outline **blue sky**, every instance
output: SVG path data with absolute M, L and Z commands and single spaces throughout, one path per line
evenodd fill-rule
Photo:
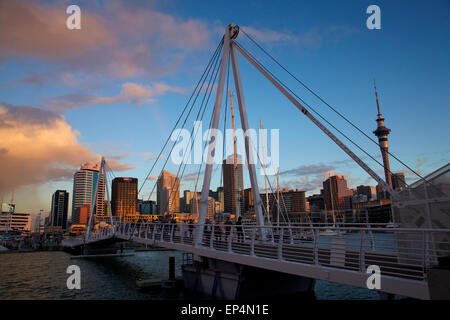
M 80 151 L 69 158 L 60 149 L 56 151 L 42 140 L 42 146 L 33 154 L 13 154 L 11 145 L 0 145 L 5 150 L 1 169 L 6 176 L 0 190 L 6 199 L 14 188 L 18 210 L 36 212 L 49 209 L 52 192 L 57 189 L 72 191 L 71 175 L 80 164 L 102 154 L 114 161 L 115 175 L 138 177 L 140 186 L 154 160 L 150 159 L 158 153 L 218 42 L 225 26 L 230 22 L 240 25 L 293 73 L 370 136 L 376 125 L 376 107 L 372 79 L 376 79 L 382 113 L 392 131 L 389 137 L 390 151 L 420 173 L 426 174 L 447 163 L 450 155 L 448 120 L 450 116 L 449 7 L 448 1 L 258 1 L 122 1 L 70 1 L 81 6 L 82 32 L 64 30 L 68 2 L 37 2 L 27 6 L 10 1 L 0 7 L 15 16 L 16 25 L 0 15 L 0 36 L 4 45 L 0 52 L 0 102 L 8 112 L 9 120 L 17 123 L 14 130 L 6 132 L 15 137 L 26 130 L 29 119 L 23 120 L 26 105 L 43 111 L 39 119 L 60 121 L 69 142 L 66 147 Z M 319 191 L 320 182 L 329 171 L 347 175 L 351 188 L 361 184 L 376 184 L 350 160 L 347 155 L 306 118 L 247 62 L 239 56 L 250 127 L 257 129 L 261 118 L 265 128 L 280 128 L 280 172 L 295 169 L 293 174 L 281 174 L 281 186 L 308 190 L 308 194 Z M 241 34 L 237 39 L 302 98 L 371 154 L 380 157 L 378 147 L 358 133 L 289 77 Z M 366 8 L 375 3 L 381 8 L 381 30 L 368 30 Z M 18 176 L 26 172 L 27 177 L 16 179 L 11 162 L 23 164 Z M 48 136 L 55 138 L 61 130 L 47 123 Z M 391 159 L 391 171 L 403 171 L 405 167 Z M 146 198 L 155 181 L 148 181 L 142 195 Z M 30 20 L 24 8 L 41 14 Z M 368 164 L 381 175 L 381 167 L 367 159 Z M 215 171 L 213 189 L 218 185 L 220 172 Z M 186 173 L 195 172 L 198 166 L 186 168 Z M 184 181 L 185 187 L 192 189 L 192 181 Z M 17 140 L 17 144 L 26 151 L 28 146 Z M 50 158 L 35 156 L 40 150 Z M 161 168 L 157 166 L 151 176 L 156 176 Z M 37 173 L 44 164 L 46 174 Z M 168 170 L 176 173 L 176 168 L 169 164 Z M 260 188 L 265 181 L 259 176 Z

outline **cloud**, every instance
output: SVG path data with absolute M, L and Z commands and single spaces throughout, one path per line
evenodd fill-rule
M 4 150 L 0 154 L 0 192 L 9 192 L 23 186 L 43 183 L 53 181 L 72 180 L 74 172 L 82 163 L 100 161 L 100 155 L 94 153 L 88 148 L 80 144 L 77 140 L 79 133 L 71 128 L 64 117 L 51 111 L 25 106 L 15 106 L 0 102 L 0 150 Z M 112 160 L 109 166 L 117 171 L 133 169 L 131 166 Z
M 154 153 L 148 152 L 144 152 L 140 153 L 137 153 L 136 156 L 141 158 L 145 161 L 151 161 L 157 159 L 157 157 Z M 167 157 L 163 154 L 159 155 L 158 159 L 164 159 Z
M 124 83 L 122 86 L 122 90 L 120 94 L 114 97 L 95 97 L 92 102 L 95 103 L 110 103 L 123 102 L 140 105 L 144 103 L 151 102 L 155 102 L 154 97 L 162 95 L 168 92 L 184 93 L 183 89 L 172 87 L 163 83 L 154 83 L 152 86 L 148 87 L 133 83 Z
M 129 82 L 122 84 L 121 92 L 117 95 L 112 97 L 104 97 L 86 94 L 87 93 L 74 93 L 61 95 L 48 99 L 44 104 L 44 106 L 52 110 L 60 112 L 77 108 L 83 106 L 88 106 L 94 104 L 103 104 L 118 103 L 120 102 L 137 105 L 141 105 L 145 103 L 153 103 L 157 101 L 156 97 L 161 96 L 168 92 L 183 93 L 183 89 L 170 86 L 164 83 L 156 82 L 149 86 L 145 86 L 134 83 Z
M 285 32 L 277 31 L 266 28 L 259 29 L 249 26 L 243 26 L 242 28 L 244 32 L 258 42 L 274 45 L 286 43 L 308 49 L 317 49 L 321 47 L 325 41 L 338 42 L 347 37 L 351 36 L 360 32 L 359 30 L 345 25 L 334 25 L 324 28 L 320 28 L 316 26 L 313 26 L 308 29 L 300 30 L 297 32 Z
M 81 71 L 100 74 L 106 73 L 111 76 L 120 78 L 147 75 L 155 76 L 170 73 L 177 69 L 184 60 L 185 56 L 193 51 L 205 48 L 209 41 L 209 30 L 203 22 L 193 19 L 183 20 L 147 7 L 142 8 L 138 5 L 107 2 L 100 12 L 95 4 L 88 2 L 81 6 L 81 30 L 68 30 L 66 26 L 66 12 L 67 2 L 63 2 L 48 4 L 40 2 L 32 2 L 20 1 L 0 1 L 0 37 L 2 44 L 0 48 L 0 60 L 26 58 L 35 59 L 58 66 L 65 71 Z M 33 84 L 44 79 L 27 79 Z
M 197 181 L 197 176 L 199 180 L 203 180 L 204 170 L 201 170 L 199 174 L 198 170 L 187 174 L 184 174 L 182 180 L 189 181 Z M 213 168 L 212 171 L 212 173 L 216 173 L 215 172 L 220 169 L 218 168 Z
M 296 36 L 290 34 L 272 30 L 265 28 L 261 29 L 257 29 L 249 26 L 241 26 L 242 30 L 253 38 L 257 41 L 266 42 L 277 42 L 290 41 L 294 41 L 297 39 Z M 224 28 L 223 29 L 222 27 L 221 32 L 223 32 Z
M 422 166 L 423 164 L 427 162 L 428 159 L 425 157 L 423 158 L 417 159 L 416 167 L 418 168 Z
M 280 172 L 280 175 L 287 175 L 302 176 L 309 175 L 324 174 L 331 171 L 336 169 L 336 167 L 334 166 L 327 165 L 321 164 L 315 165 L 317 164 L 314 164 L 310 165 L 302 165 L 294 169 L 292 169 Z

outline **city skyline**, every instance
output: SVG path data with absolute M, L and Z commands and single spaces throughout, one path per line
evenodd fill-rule
M 448 19 L 438 17 L 448 14 L 445 2 L 437 2 L 432 5 L 414 2 L 406 8 L 399 4 L 382 2 L 383 28 L 379 32 L 365 29 L 365 3 L 327 4 L 325 9 L 313 4 L 303 4 L 299 14 L 305 16 L 301 25 L 293 20 L 286 5 L 275 8 L 274 4 L 266 5 L 287 19 L 267 19 L 265 13 L 251 4 L 244 4 L 240 10 L 224 9 L 221 4 L 214 4 L 220 15 L 211 20 L 195 1 L 190 9 L 186 4 L 147 4 L 136 20 L 129 17 L 137 8 L 133 5 L 80 2 L 84 31 L 95 31 L 83 41 L 64 30 L 56 35 L 68 39 L 58 45 L 51 34 L 42 34 L 40 41 L 48 47 L 31 52 L 6 37 L 0 54 L 3 71 L 0 83 L 0 120 L 3 139 L 0 148 L 2 174 L 1 195 L 6 203 L 13 193 L 18 212 L 28 212 L 35 215 L 42 209 L 49 211 L 51 194 L 56 190 L 71 190 L 71 178 L 77 167 L 86 162 L 98 161 L 103 154 L 117 175 L 138 178 L 140 187 L 194 84 L 230 18 L 257 39 L 285 65 L 370 135 L 376 128 L 377 107 L 372 82 L 376 78 L 380 107 L 387 127 L 392 130 L 389 136 L 390 151 L 420 173 L 428 174 L 448 162 L 450 149 L 441 143 L 450 137 L 444 121 L 449 118 L 448 91 L 449 77 L 447 73 L 449 46 L 443 39 L 448 38 Z M 351 186 L 377 185 L 324 135 L 311 125 L 241 59 L 243 79 L 250 125 L 257 129 L 261 117 L 265 128 L 280 128 L 280 184 L 282 188 L 300 189 L 312 194 L 317 193 L 330 171 L 345 175 Z M 51 14 L 66 20 L 65 6 L 46 2 L 35 2 L 27 8 L 21 2 L 4 4 L 17 14 L 22 10 L 42 13 L 42 17 L 33 15 L 39 21 Z M 141 32 L 129 36 L 148 16 L 171 22 L 165 27 L 154 26 L 161 35 L 158 42 L 154 35 Z M 97 61 L 87 53 L 93 49 L 106 53 L 109 61 L 120 62 L 121 70 Z M 181 189 L 194 190 L 196 167 L 192 166 L 181 183 Z M 108 31 L 108 18 L 129 25 L 124 31 Z M 371 154 L 381 160 L 379 147 L 357 138 Z M 141 197 L 146 199 L 156 180 L 148 180 Z M 391 171 L 400 173 L 405 168 L 391 159 Z M 218 172 L 213 177 L 211 189 L 219 187 L 219 176 Z M 62 50 L 65 45 L 81 54 L 77 57 Z M 58 19 L 49 19 L 47 24 L 58 31 Z M 367 160 L 381 177 L 384 169 Z M 38 22 L 30 21 L 24 27 L 27 33 Z M 411 25 L 408 20 L 421 17 L 419 25 Z M 244 170 L 244 188 L 248 187 L 248 174 Z M 257 12 L 252 20 L 241 13 Z M 17 140 L 30 134 L 35 135 L 33 140 Z M 258 176 L 260 190 L 264 185 L 264 177 Z M 322 16 L 316 23 L 307 15 Z M 406 172 L 407 183 L 414 182 L 410 173 Z M 416 50 L 418 44 L 433 51 Z M 17 57 L 36 64 L 20 63 Z M 169 172 L 177 172 L 176 167 L 169 165 Z M 241 34 L 238 40 L 249 44 Z M 174 34 L 183 34 L 187 39 L 178 38 Z M 420 70 L 415 70 L 412 65 L 421 65 Z M 103 80 L 110 75 L 112 80 Z

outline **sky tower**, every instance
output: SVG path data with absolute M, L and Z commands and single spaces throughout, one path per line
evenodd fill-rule
M 383 160 L 384 169 L 386 182 L 390 186 L 392 187 L 392 180 L 390 172 L 390 168 L 388 150 L 388 141 L 387 137 L 391 130 L 384 126 L 384 122 L 384 118 L 383 118 L 380 110 L 378 96 L 375 82 L 374 80 L 374 85 L 377 107 L 378 113 L 376 121 L 377 121 L 377 129 L 373 132 L 378 138 L 380 148 Z

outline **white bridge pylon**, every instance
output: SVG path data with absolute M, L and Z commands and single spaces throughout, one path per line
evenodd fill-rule
M 217 130 L 220 118 L 226 72 L 230 55 L 234 77 L 242 128 L 245 133 L 249 127 L 239 68 L 237 57 L 233 47 L 233 41 L 237 36 L 239 31 L 239 27 L 231 24 L 225 28 L 224 42 L 215 101 L 211 129 Z M 202 187 L 201 198 L 199 206 L 199 210 L 198 225 L 204 225 L 207 209 L 209 192 L 215 152 L 215 143 L 210 143 L 208 147 L 208 156 L 205 169 L 204 179 Z M 251 154 L 250 149 L 250 137 L 245 134 L 245 150 L 250 178 L 252 193 L 255 205 L 254 205 L 256 217 L 257 225 L 263 227 L 264 221 L 262 211 L 262 204 L 258 188 L 255 166 L 252 160 L 250 161 Z M 196 229 L 195 245 L 199 245 L 203 236 L 203 227 Z M 261 227 L 260 232 L 263 234 L 265 230 Z
M 239 27 L 233 24 L 229 24 L 225 29 L 223 50 L 222 54 L 215 102 L 211 127 L 213 131 L 217 130 L 220 118 L 226 72 L 230 57 L 238 99 L 238 103 L 242 128 L 245 133 L 248 129 L 248 121 L 241 79 L 236 51 L 237 50 L 307 117 L 329 137 L 361 167 L 365 171 L 376 181 L 384 187 L 394 199 L 400 200 L 399 194 L 394 190 L 366 164 L 320 122 L 278 82 L 267 72 L 234 41 L 239 32 Z M 250 137 L 245 134 L 245 149 L 249 172 L 255 211 L 257 224 L 260 228 L 261 235 L 264 235 L 264 221 L 262 211 L 262 205 L 257 182 L 255 166 L 252 160 L 250 162 Z M 199 207 L 198 225 L 204 225 L 207 209 L 207 205 L 215 152 L 215 143 L 210 143 L 208 147 L 208 156 L 205 171 Z M 197 227 L 196 230 L 195 245 L 199 245 L 203 235 L 203 228 Z
M 98 204 L 97 200 L 99 187 L 101 179 L 103 179 L 106 190 L 107 202 L 109 213 L 110 219 L 110 223 L 111 229 L 113 226 L 113 220 L 111 206 L 111 199 L 109 191 L 107 176 L 106 171 L 106 162 L 104 157 L 102 155 L 101 163 L 96 183 L 94 190 L 93 199 L 92 197 L 90 212 L 89 221 L 87 226 L 85 235 L 85 239 L 88 239 L 93 226 L 94 216 L 96 212 L 96 208 Z

